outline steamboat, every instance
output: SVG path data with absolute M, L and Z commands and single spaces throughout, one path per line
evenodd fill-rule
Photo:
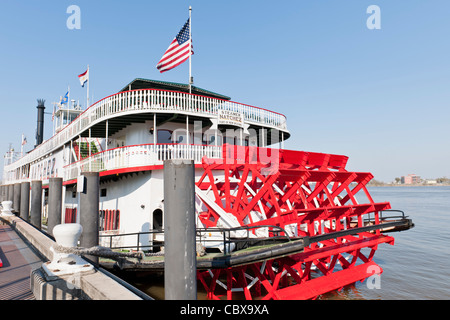
M 390 202 L 375 202 L 366 188 L 373 175 L 368 172 L 354 172 L 347 169 L 348 156 L 283 149 L 284 141 L 290 137 L 285 116 L 270 110 L 231 101 L 230 97 L 190 85 L 137 78 L 118 91 L 83 110 L 73 103 L 60 104 L 54 115 L 54 136 L 43 141 L 43 124 L 38 121 L 37 142 L 34 150 L 22 155 L 9 151 L 5 158 L 3 185 L 14 185 L 39 180 L 43 186 L 43 215 L 46 211 L 49 179 L 56 177 L 63 178 L 63 196 L 62 223 L 77 223 L 80 217 L 76 178 L 84 172 L 98 172 L 100 177 L 99 220 L 101 245 L 121 250 L 126 249 L 143 251 L 147 257 L 140 261 L 122 261 L 120 268 L 131 271 L 143 270 L 161 272 L 164 261 L 164 217 L 163 166 L 165 160 L 190 159 L 195 163 L 197 245 L 204 251 L 197 258 L 197 278 L 209 299 L 234 299 L 238 294 L 246 299 L 313 299 L 325 293 L 365 279 L 383 270 L 372 260 L 379 245 L 395 243 L 389 232 L 409 229 L 414 225 L 401 211 L 391 210 Z M 38 101 L 38 119 L 43 119 L 44 101 Z M 116 262 L 99 260 L 106 267 L 118 267 Z

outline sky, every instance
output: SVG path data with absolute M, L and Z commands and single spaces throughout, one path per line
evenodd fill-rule
M 6 154 L 10 143 L 16 151 L 20 150 L 22 133 L 27 137 L 26 152 L 34 148 L 38 99 L 46 99 L 45 140 L 52 136 L 51 112 L 52 102 L 56 102 L 70 89 L 70 98 L 86 104 L 86 88 L 81 87 L 77 76 L 90 67 L 90 100 L 96 101 L 117 92 L 135 78 L 139 78 L 188 83 L 188 62 L 162 74 L 155 67 L 171 41 L 189 17 L 189 6 L 192 6 L 192 36 L 195 52 L 192 58 L 192 74 L 196 86 L 229 96 L 235 101 L 272 110 L 286 115 L 291 136 L 284 145 L 288 149 L 346 155 L 349 159 L 347 166 L 348 171 L 371 172 L 377 180 L 388 182 L 408 174 L 416 174 L 424 178 L 450 177 L 450 17 L 450 0 L 292 0 L 270 1 L 261 0 L 227 1 L 195 0 L 64 1 L 0 0 L 0 154 Z M 73 12 L 66 9 L 74 4 L 80 8 L 80 29 L 69 29 L 66 22 L 72 22 Z M 379 7 L 379 14 L 366 10 L 372 5 Z M 369 27 L 378 22 L 378 29 L 369 28 Z

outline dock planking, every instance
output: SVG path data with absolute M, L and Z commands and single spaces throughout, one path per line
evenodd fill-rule
M 24 242 L 12 228 L 8 224 L 0 223 L 0 259 L 3 264 L 0 270 L 0 300 L 36 300 L 30 288 L 30 275 L 32 270 L 41 266 L 43 262 L 39 256 L 34 252 L 28 244 Z

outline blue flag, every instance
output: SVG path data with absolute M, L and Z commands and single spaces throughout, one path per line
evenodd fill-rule
M 60 104 L 64 104 L 68 102 L 68 96 L 69 92 L 68 91 L 62 99 L 60 103 Z

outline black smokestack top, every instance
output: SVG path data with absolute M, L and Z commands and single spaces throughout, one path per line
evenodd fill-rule
M 40 145 L 43 141 L 44 123 L 44 114 L 45 106 L 44 107 L 45 101 L 46 100 L 40 99 L 37 100 L 38 104 L 37 109 L 38 109 L 37 118 L 37 122 L 36 141 L 36 146 Z

